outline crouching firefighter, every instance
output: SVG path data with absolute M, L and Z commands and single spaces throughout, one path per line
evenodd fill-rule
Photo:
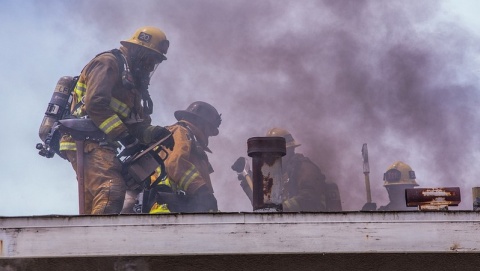
M 153 104 L 148 91 L 148 86 L 152 75 L 159 64 L 165 60 L 169 44 L 164 32 L 154 27 L 144 27 L 137 30 L 131 38 L 120 42 L 122 46 L 118 49 L 100 53 L 87 64 L 82 71 L 75 86 L 71 110 L 72 117 L 79 119 L 84 119 L 91 124 L 90 128 L 95 128 L 103 132 L 103 137 L 92 136 L 87 133 L 82 137 L 77 137 L 75 132 L 79 130 L 75 124 L 62 126 L 71 126 L 61 130 L 63 135 L 60 141 L 60 151 L 67 160 L 71 162 L 79 181 L 83 179 L 84 183 L 84 206 L 80 206 L 81 214 L 119 214 L 122 208 L 127 188 L 122 162 L 119 157 L 133 157 L 153 143 L 160 141 L 163 146 L 169 149 L 173 149 L 174 143 L 169 131 L 165 127 L 152 125 L 150 116 L 153 110 Z M 123 150 L 117 157 L 117 149 L 123 146 Z
M 175 150 L 165 151 L 168 155 L 165 159 L 166 175 L 161 175 L 161 168 L 151 178 L 151 190 L 148 197 L 143 195 L 142 209 L 147 210 L 150 214 L 169 212 L 195 213 L 202 212 L 214 212 L 218 211 L 217 201 L 215 197 L 210 175 L 214 171 L 206 153 L 213 153 L 208 147 L 209 138 L 218 135 L 221 121 L 221 116 L 213 106 L 205 102 L 197 101 L 189 105 L 186 110 L 175 111 L 174 115 L 178 122 L 166 128 L 172 133 L 175 143 Z
M 282 179 L 283 185 L 282 195 L 283 199 L 282 208 L 282 212 L 335 212 L 342 211 L 340 195 L 338 187 L 336 183 L 331 181 L 327 181 L 325 176 L 317 165 L 312 162 L 309 158 L 298 152 L 294 149 L 302 145 L 295 140 L 290 132 L 282 128 L 272 128 L 267 131 L 266 137 L 284 137 L 286 142 L 286 155 L 282 157 L 282 165 L 283 175 Z M 240 182 L 240 186 L 253 204 L 253 195 L 252 172 L 246 157 L 239 157 L 231 167 L 237 174 L 237 178 Z

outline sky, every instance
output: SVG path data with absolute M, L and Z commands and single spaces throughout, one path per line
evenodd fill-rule
M 92 1 L 56 0 L 36 1 L 0 0 L 0 32 L 2 36 L 0 48 L 0 81 L 3 126 L 0 143 L 0 216 L 78 215 L 78 192 L 75 174 L 70 164 L 58 156 L 48 159 L 38 155 L 35 145 L 40 142 L 38 130 L 58 79 L 63 76 L 75 76 L 97 53 L 119 47 L 119 41 L 129 38 L 138 27 L 155 26 L 163 29 L 171 43 L 166 60 L 157 69 L 151 81 L 150 92 L 155 105 L 152 117 L 154 125 L 169 125 L 175 123 L 173 111 L 187 108 L 193 101 L 204 101 L 214 105 L 222 115 L 220 134 L 210 140 L 210 160 L 215 171 L 211 176 L 220 212 L 251 212 L 252 208 L 230 166 L 240 156 L 247 156 L 247 138 L 262 136 L 272 127 L 286 128 L 302 145 L 296 150 L 313 159 L 329 180 L 338 183 L 344 211 L 360 210 L 366 200 L 361 149 L 364 143 L 368 143 L 372 199 L 379 206 L 388 204 L 388 197 L 382 181 L 384 171 L 395 161 L 402 161 L 413 167 L 420 187 L 461 187 L 462 203 L 451 210 L 472 210 L 472 187 L 479 186 L 480 142 L 478 138 L 480 93 L 479 88 L 480 21 L 478 17 L 480 2 L 473 0 L 382 1 L 376 0 L 265 0 L 257 1 L 235 0 L 162 0 L 114 0 Z

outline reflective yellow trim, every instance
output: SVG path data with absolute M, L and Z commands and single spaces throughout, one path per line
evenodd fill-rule
M 172 187 L 171 182 L 169 177 L 167 176 L 166 178 L 158 183 L 158 185 L 164 185 L 170 187 Z
M 150 176 L 151 184 L 153 184 L 160 175 L 161 171 L 161 168 L 159 167 L 157 167 L 154 173 Z
M 81 103 L 82 98 L 85 96 L 86 92 L 86 84 L 79 81 L 78 81 L 74 89 L 74 104 L 77 105 L 80 103 Z M 82 108 L 80 105 L 73 113 L 72 111 L 72 115 L 77 117 L 81 117 L 84 115 L 84 111 L 82 114 Z
M 72 111 L 72 115 L 78 117 L 78 118 L 82 117 L 83 113 L 82 115 L 82 108 L 81 106 L 79 107 L 73 112 Z
M 154 172 L 150 177 L 150 184 L 152 184 L 160 177 L 161 173 L 161 168 L 160 166 L 156 168 Z M 168 182 L 168 186 L 170 186 L 169 181 L 167 176 L 166 180 L 164 180 L 160 181 L 158 185 L 162 184 L 167 185 L 165 182 L 167 181 Z
M 117 99 L 113 97 L 112 96 L 110 104 L 110 108 L 116 113 L 122 117 L 125 118 L 129 116 L 131 112 L 130 108 L 124 103 Z M 78 81 L 74 89 L 75 97 L 75 103 L 79 103 L 85 94 L 86 94 L 87 88 L 86 84 Z
M 116 114 L 103 121 L 99 127 L 105 134 L 109 134 L 112 130 L 122 125 L 123 123 L 117 115 Z
M 199 176 L 200 175 L 198 171 L 193 165 L 185 174 L 181 179 L 179 185 L 183 190 L 187 191 L 189 186 L 193 180 Z
M 115 98 L 112 97 L 111 99 L 110 106 L 111 109 L 122 117 L 125 118 L 129 116 L 131 111 L 129 107 L 124 103 Z
M 160 176 L 162 171 L 161 172 L 161 167 L 160 166 L 156 168 L 155 173 L 156 174 L 159 176 Z
M 74 93 L 76 94 L 77 101 L 76 99 L 77 104 L 82 98 L 85 95 L 86 91 L 86 84 L 81 82 L 77 82 L 77 83 L 74 89 Z
M 169 211 L 167 204 L 163 204 L 159 205 L 158 203 L 154 203 L 154 204 L 149 212 L 149 214 L 155 214 L 166 213 L 170 213 L 170 209 Z
M 76 143 L 74 142 L 61 142 L 59 148 L 60 151 L 76 151 Z

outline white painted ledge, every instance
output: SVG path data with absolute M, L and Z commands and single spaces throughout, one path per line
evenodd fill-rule
M 227 213 L 205 214 L 132 215 L 110 216 L 50 216 L 28 217 L 0 217 L 0 258 L 80 257 L 197 255 L 258 254 L 302 254 L 335 253 L 439 253 L 480 252 L 480 212 L 462 211 L 450 211 L 446 212 L 354 212 L 332 213 Z

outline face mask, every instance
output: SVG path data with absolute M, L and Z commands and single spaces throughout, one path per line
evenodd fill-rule
M 154 55 L 150 54 L 142 57 L 136 64 L 134 68 L 134 74 L 139 87 L 144 88 L 148 87 L 151 78 L 156 70 L 158 66 L 163 60 Z

